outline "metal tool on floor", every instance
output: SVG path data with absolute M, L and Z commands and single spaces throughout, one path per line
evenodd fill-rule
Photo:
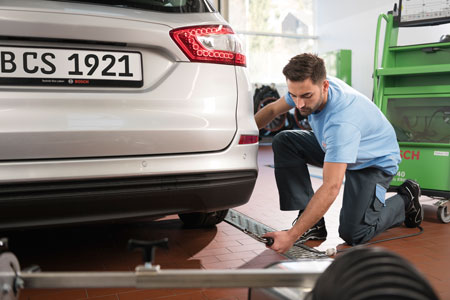
M 250 236 L 255 239 L 269 246 L 273 244 L 273 238 L 268 238 L 262 237 L 265 233 L 270 232 L 276 231 L 275 229 L 255 220 L 244 214 L 234 209 L 230 209 L 224 220 L 231 225 L 237 228 Z M 328 258 L 336 253 L 331 251 L 331 249 L 327 249 L 327 251 L 319 251 L 306 245 L 300 244 L 294 244 L 294 246 L 282 255 L 290 259 L 317 259 Z

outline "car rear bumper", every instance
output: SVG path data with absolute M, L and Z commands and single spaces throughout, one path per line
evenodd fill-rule
M 177 213 L 200 211 L 206 212 L 229 208 L 244 204 L 249 200 L 257 177 L 257 158 L 258 144 L 238 145 L 237 137 L 230 148 L 219 152 L 180 155 L 79 159 L 55 160 L 36 160 L 13 162 L 0 162 L 0 229 L 87 222 L 149 216 L 160 216 Z
M 0 210 L 2 214 L 0 221 L 0 228 L 4 229 L 36 226 L 86 222 L 137 217 L 164 215 L 197 211 L 207 212 L 225 209 L 244 204 L 248 201 L 253 190 L 257 175 L 257 170 L 244 170 L 242 171 L 158 176 L 144 176 L 87 180 L 65 180 L 28 183 L 20 183 L 0 184 Z

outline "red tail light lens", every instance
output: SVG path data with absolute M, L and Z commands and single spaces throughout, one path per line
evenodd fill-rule
M 170 31 L 170 35 L 175 42 L 191 61 L 234 65 L 239 66 L 246 66 L 246 58 L 243 52 L 241 43 L 230 27 L 225 25 L 209 25 L 207 26 L 201 26 L 178 28 Z
M 254 135 L 241 135 L 239 142 L 239 144 L 251 144 L 258 143 L 258 136 Z

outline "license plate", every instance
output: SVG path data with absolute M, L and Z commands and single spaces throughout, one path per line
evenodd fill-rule
M 0 46 L 0 85 L 50 86 L 98 87 L 142 87 L 143 83 L 142 66 L 142 57 L 140 52 L 125 52 L 70 49 L 18 47 Z

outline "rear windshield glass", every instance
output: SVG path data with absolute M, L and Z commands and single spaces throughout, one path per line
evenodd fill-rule
M 215 12 L 214 8 L 208 0 L 54 0 L 52 1 L 72 2 L 87 3 L 92 4 L 96 4 L 119 7 L 126 8 L 134 8 L 161 12 L 182 13 L 192 13 L 211 12 Z

